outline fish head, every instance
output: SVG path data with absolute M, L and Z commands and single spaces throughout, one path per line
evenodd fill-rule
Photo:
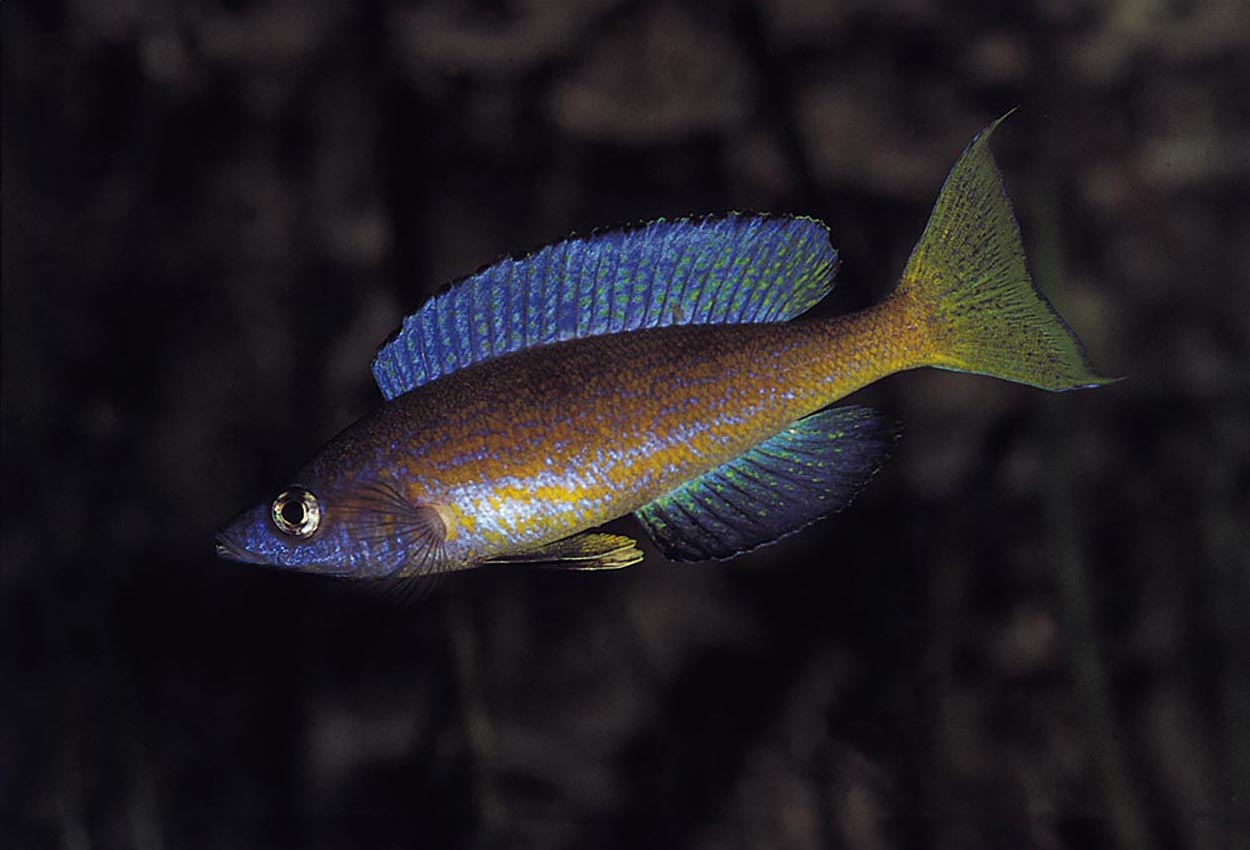
M 215 539 L 217 556 L 238 562 L 278 567 L 325 575 L 353 578 L 403 577 L 436 572 L 445 567 L 447 558 L 444 546 L 447 535 L 442 512 L 431 506 L 413 504 L 392 485 L 374 481 L 361 484 L 314 482 L 287 485 L 269 500 L 247 509 L 222 528 Z

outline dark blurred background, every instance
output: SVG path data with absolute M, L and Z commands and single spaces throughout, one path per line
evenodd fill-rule
M 528 847 L 859 848 L 1230 848 L 1250 846 L 1250 97 L 1250 18 L 1245 2 L 1044 1 L 1016 4 L 727 0 L 712 2 L 159 2 L 144 0 L 3 3 L 3 556 L 0 577 L 0 841 L 8 848 Z M 994 141 L 1039 283 L 1082 336 L 1098 369 L 1130 379 L 1107 389 L 1057 396 L 982 378 L 927 372 L 893 377 L 856 397 L 899 414 L 907 426 L 898 454 L 852 509 L 778 545 L 726 564 L 674 565 L 657 556 L 616 575 L 484 570 L 451 578 L 424 603 L 405 607 L 347 585 L 215 560 L 212 532 L 237 509 L 266 496 L 331 435 L 379 401 L 368 370 L 376 344 L 443 281 L 570 232 L 664 215 L 743 209 L 807 213 L 829 221 L 844 265 L 829 311 L 861 308 L 888 292 L 958 151 L 989 121 L 1018 105 Z

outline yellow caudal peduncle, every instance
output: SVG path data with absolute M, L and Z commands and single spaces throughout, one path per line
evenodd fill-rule
M 877 380 L 895 373 L 932 364 L 936 349 L 923 321 L 922 308 L 908 291 L 897 291 L 881 303 L 861 311 L 807 324 L 813 340 L 810 380 L 819 385 L 818 398 L 819 406 L 831 403 Z

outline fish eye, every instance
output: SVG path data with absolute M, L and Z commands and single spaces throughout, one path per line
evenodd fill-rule
M 272 505 L 271 513 L 274 524 L 285 534 L 303 538 L 309 537 L 317 530 L 320 520 L 320 508 L 316 497 L 309 491 L 301 487 L 293 487 L 280 493 L 275 499 Z

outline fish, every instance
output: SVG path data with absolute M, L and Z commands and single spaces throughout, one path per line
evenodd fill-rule
M 1019 228 L 987 142 L 1002 118 L 974 137 L 951 170 L 894 290 L 879 303 L 857 312 L 820 319 L 805 315 L 830 292 L 840 260 L 824 223 L 805 216 L 741 213 L 668 219 L 562 239 L 523 256 L 504 258 L 446 287 L 416 311 L 380 346 L 371 368 L 384 403 L 334 437 L 272 497 L 246 509 L 219 531 L 215 551 L 225 559 L 346 578 L 415 581 L 491 564 L 539 564 L 577 570 L 617 569 L 641 562 L 644 553 L 634 537 L 600 530 L 605 523 L 632 513 L 663 556 L 678 562 L 727 559 L 778 540 L 846 507 L 875 475 L 900 434 L 894 417 L 860 404 L 834 405 L 852 392 L 896 372 L 927 367 L 984 375 L 1051 391 L 1098 387 L 1112 381 L 1093 372 L 1080 340 L 1035 286 L 1028 271 Z

